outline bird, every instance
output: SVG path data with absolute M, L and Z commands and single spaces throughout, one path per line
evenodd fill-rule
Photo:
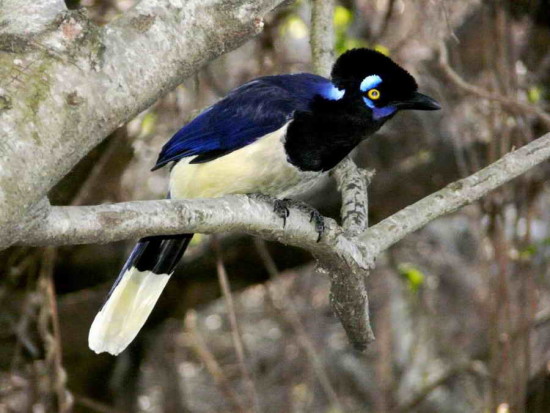
M 337 165 L 359 144 L 377 131 L 401 110 L 437 110 L 441 107 L 436 100 L 419 92 L 414 77 L 389 57 L 377 51 L 365 48 L 347 50 L 336 60 L 332 68 L 330 79 L 310 73 L 285 74 L 259 77 L 233 90 L 180 129 L 162 148 L 153 171 L 170 164 L 169 195 L 170 199 L 213 198 L 231 194 L 257 194 L 274 200 L 274 209 L 285 219 L 288 212 L 288 198 L 305 191 Z M 116 356 L 132 342 L 146 321 L 192 238 L 192 234 L 147 237 L 139 240 L 126 261 L 105 302 L 93 321 L 89 334 L 89 347 L 97 353 L 106 352 Z M 322 235 L 322 217 L 312 211 L 317 231 Z

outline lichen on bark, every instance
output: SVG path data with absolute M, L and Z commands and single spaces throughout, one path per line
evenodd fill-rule
M 181 3 L 181 7 L 174 7 L 174 2 L 166 0 L 151 0 L 139 3 L 132 9 L 106 26 L 98 27 L 89 21 L 84 10 L 68 11 L 62 0 L 44 0 L 38 4 L 29 0 L 6 0 L 0 7 L 7 10 L 5 24 L 0 27 L 0 135 L 0 247 L 9 245 L 18 239 L 13 227 L 25 216 L 29 207 L 37 202 L 90 150 L 111 132 L 143 110 L 193 72 L 222 53 L 238 46 L 260 30 L 263 16 L 282 1 L 268 0 L 231 2 L 231 8 L 224 0 L 191 0 Z M 25 6 L 34 13 L 28 16 L 18 7 Z M 31 23 L 27 36 L 25 25 Z

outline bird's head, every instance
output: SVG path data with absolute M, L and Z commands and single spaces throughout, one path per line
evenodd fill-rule
M 417 91 L 418 87 L 414 78 L 408 72 L 386 56 L 376 51 L 364 48 L 348 50 L 339 57 L 334 65 L 331 73 L 333 88 L 326 93 L 325 97 L 331 100 L 341 100 L 352 101 L 365 106 L 372 111 L 373 120 L 383 121 L 394 115 L 397 111 L 406 109 L 427 110 L 439 110 L 440 106 L 436 100 Z

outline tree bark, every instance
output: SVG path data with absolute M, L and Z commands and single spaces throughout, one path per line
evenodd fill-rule
M 103 27 L 97 27 L 87 18 L 85 10 L 68 11 L 62 1 L 29 2 L 29 8 L 17 1 L 11 0 L 0 4 L 0 14 L 4 17 L 0 31 L 0 152 L 0 248 L 14 244 L 20 234 L 17 224 L 78 161 L 111 132 L 149 106 L 157 99 L 212 59 L 234 48 L 261 31 L 265 15 L 283 0 L 192 0 L 186 1 L 144 0 L 124 15 Z

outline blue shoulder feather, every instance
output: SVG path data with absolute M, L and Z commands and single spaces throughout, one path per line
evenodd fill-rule
M 311 103 L 317 94 L 329 98 L 334 95 L 334 87 L 330 81 L 322 77 L 311 74 L 295 74 L 262 77 L 245 84 L 229 93 L 226 97 L 207 109 L 176 133 L 164 146 L 153 170 L 160 168 L 170 162 L 177 161 L 184 157 L 196 156 L 191 163 L 198 163 L 210 161 L 252 143 L 261 137 L 278 129 L 291 120 L 295 111 L 308 111 Z

